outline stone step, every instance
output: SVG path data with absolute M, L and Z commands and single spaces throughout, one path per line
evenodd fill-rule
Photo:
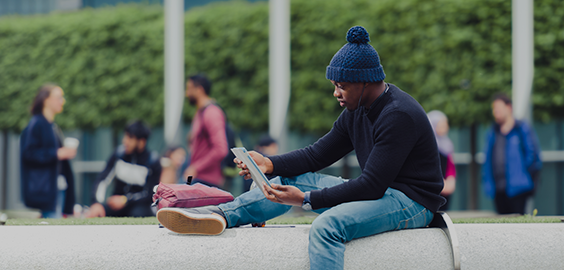
M 157 226 L 127 226 L 123 225 L 89 226 L 0 226 L 0 269 L 294 269 L 309 269 L 307 248 L 310 225 L 288 226 L 284 225 L 261 228 L 244 227 L 229 229 L 219 236 L 179 235 Z M 564 224 L 455 224 L 454 228 L 458 237 L 461 269 L 564 269 Z M 444 231 L 438 227 L 389 232 L 352 241 L 346 244 L 345 269 L 454 269 L 454 263 L 450 243 Z

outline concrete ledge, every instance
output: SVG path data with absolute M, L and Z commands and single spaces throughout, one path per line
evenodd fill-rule
M 310 226 L 255 228 L 248 227 L 229 229 L 219 236 L 205 236 L 179 235 L 155 226 L 0 226 L 0 269 L 176 269 L 180 268 L 197 269 L 309 269 L 307 248 Z M 455 226 L 459 240 L 462 269 L 564 269 L 564 224 L 456 224 Z M 438 227 L 390 232 L 347 242 L 345 269 L 453 269 L 453 261 L 450 245 L 444 232 Z
M 455 225 L 459 237 L 462 269 L 564 269 L 564 223 L 550 223 L 548 224 L 459 224 Z

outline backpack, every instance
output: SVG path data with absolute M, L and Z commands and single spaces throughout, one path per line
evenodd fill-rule
M 157 210 L 167 207 L 192 208 L 195 207 L 211 205 L 217 205 L 223 203 L 229 202 L 234 200 L 233 194 L 215 187 L 211 187 L 197 183 L 193 185 L 185 184 L 169 184 L 159 183 L 154 189 L 153 202 L 152 207 L 157 207 Z
M 225 129 L 228 149 L 227 150 L 228 154 L 224 158 L 221 163 L 222 173 L 223 171 L 224 176 L 231 177 L 238 175 L 238 170 L 233 160 L 236 156 L 229 150 L 238 146 L 236 141 L 239 141 L 234 130 L 228 120 L 227 115 L 222 107 L 216 103 L 211 103 L 221 109 L 224 115 L 225 119 Z M 209 105 L 202 110 L 201 114 L 200 119 L 203 123 L 203 114 L 205 110 Z

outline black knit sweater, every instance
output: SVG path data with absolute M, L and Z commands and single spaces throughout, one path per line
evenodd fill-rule
M 311 192 L 311 204 L 314 209 L 330 207 L 346 202 L 364 200 L 375 200 L 381 198 L 388 187 L 399 190 L 431 211 L 436 212 L 445 201 L 439 194 L 443 187 L 438 150 L 433 131 L 425 112 L 418 102 L 409 95 L 390 83 L 389 90 L 381 95 L 368 109 L 363 107 L 353 111 L 344 110 L 335 122 L 331 131 L 310 146 L 281 155 L 270 157 L 274 166 L 273 174 L 283 176 L 294 176 L 308 172 L 315 172 L 332 164 L 354 150 L 363 173 L 357 178 L 336 186 Z

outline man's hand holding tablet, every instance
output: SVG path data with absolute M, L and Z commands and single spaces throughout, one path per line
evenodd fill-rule
M 252 178 L 255 183 L 261 190 L 267 199 L 273 202 L 289 205 L 301 206 L 304 198 L 304 193 L 294 186 L 278 185 L 269 183 L 268 179 L 263 173 L 270 173 L 274 170 L 270 159 L 257 152 L 253 151 L 248 152 L 246 149 L 241 147 L 242 148 L 232 148 L 231 151 L 235 154 L 236 158 L 234 160 L 238 168 L 242 169 L 239 175 L 244 176 L 246 180 Z

